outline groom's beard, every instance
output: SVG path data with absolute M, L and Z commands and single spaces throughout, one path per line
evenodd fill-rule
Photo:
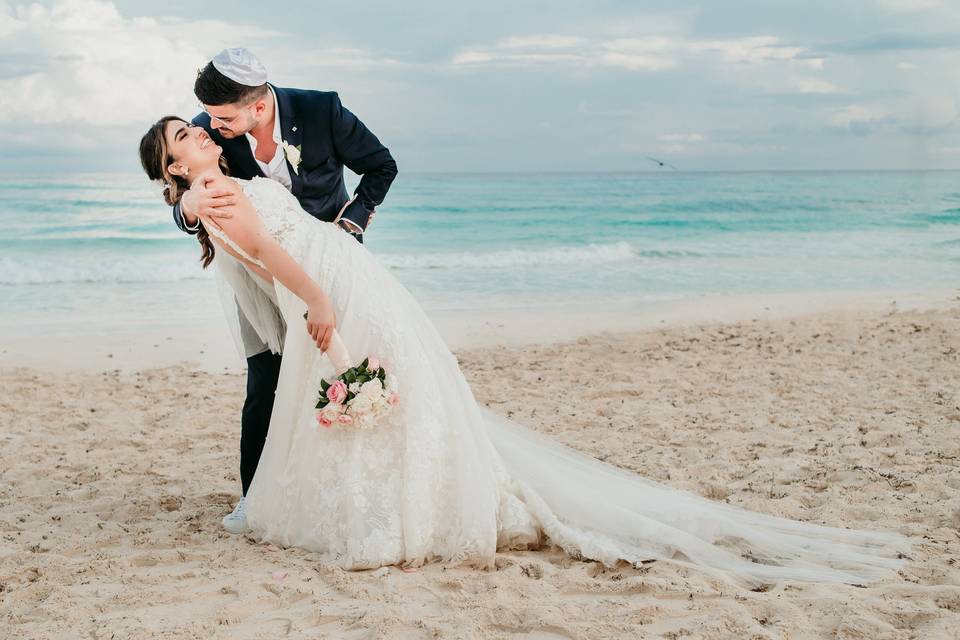
M 226 139 L 232 139 L 244 135 L 244 133 L 239 133 L 229 129 L 219 128 L 217 130 L 220 134 L 220 135 Z

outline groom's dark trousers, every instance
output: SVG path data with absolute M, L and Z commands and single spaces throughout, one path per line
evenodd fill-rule
M 332 222 L 349 199 L 343 178 L 344 165 L 362 177 L 354 193 L 355 199 L 346 208 L 342 216 L 365 230 L 371 210 L 382 202 L 397 172 L 397 166 L 389 151 L 358 118 L 344 107 L 336 93 L 272 87 L 277 99 L 283 141 L 300 149 L 300 163 L 296 168 L 287 163 L 292 183 L 291 191 L 306 211 L 318 219 Z M 265 351 L 248 358 L 247 393 L 241 420 L 241 454 L 240 469 L 242 489 L 245 495 L 255 473 L 267 434 L 280 368 L 281 356 Z M 210 126 L 210 117 L 203 113 L 193 119 L 193 124 L 203 126 L 214 142 L 222 148 L 232 176 L 243 179 L 264 175 L 255 159 L 245 135 L 227 140 Z M 173 217 L 178 227 L 186 233 L 197 233 L 186 228 L 178 206 L 174 206 Z M 357 240 L 362 242 L 362 235 L 356 235 Z
M 242 492 L 246 494 L 257 468 L 268 430 L 281 363 L 281 356 L 268 351 L 247 358 L 248 369 L 246 388 L 246 395 L 241 418 L 240 468 Z

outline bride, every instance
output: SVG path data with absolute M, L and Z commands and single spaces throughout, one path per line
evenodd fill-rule
M 218 268 L 228 271 L 232 291 L 252 326 L 275 351 L 283 345 L 282 367 L 265 448 L 245 502 L 251 535 L 263 541 L 313 550 L 323 560 L 352 570 L 394 565 L 413 568 L 432 560 L 490 568 L 498 548 L 533 548 L 552 542 L 575 558 L 589 558 L 611 566 L 622 560 L 635 564 L 654 559 L 683 563 L 753 585 L 789 580 L 861 583 L 882 579 L 900 567 L 909 545 L 900 534 L 832 528 L 752 512 L 659 484 L 577 452 L 479 406 L 455 359 L 426 315 L 404 286 L 362 245 L 332 224 L 310 217 L 283 186 L 269 179 L 237 180 L 226 177 L 220 165 L 221 150 L 202 129 L 175 117 L 164 117 L 149 129 L 141 144 L 141 160 L 149 178 L 163 181 L 171 204 L 193 182 L 212 176 L 236 192 L 238 203 L 234 216 L 200 234 L 207 266 L 217 252 Z M 317 426 L 314 407 L 321 379 L 335 376 L 334 363 L 323 352 L 340 341 L 350 355 L 375 356 L 395 378 L 401 401 L 378 428 L 360 431 Z

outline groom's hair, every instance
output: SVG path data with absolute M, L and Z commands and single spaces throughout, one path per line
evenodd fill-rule
M 195 94 L 202 104 L 218 106 L 229 104 L 247 105 L 267 94 L 268 90 L 267 84 L 253 87 L 240 84 L 220 73 L 211 62 L 198 71 L 194 87 Z

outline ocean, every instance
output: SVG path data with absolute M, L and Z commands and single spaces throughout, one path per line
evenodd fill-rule
M 571 301 L 599 304 L 629 301 L 640 304 L 710 295 L 952 290 L 960 278 L 960 172 L 784 172 L 690 173 L 673 171 L 629 174 L 406 174 L 401 172 L 366 237 L 367 245 L 408 287 L 428 310 L 496 310 L 562 306 Z M 73 334 L 87 327 L 101 333 L 142 323 L 189 331 L 194 324 L 221 321 L 212 275 L 200 269 L 198 243 L 176 229 L 156 187 L 139 174 L 91 174 L 62 176 L 0 176 L 0 293 L 4 330 Z

